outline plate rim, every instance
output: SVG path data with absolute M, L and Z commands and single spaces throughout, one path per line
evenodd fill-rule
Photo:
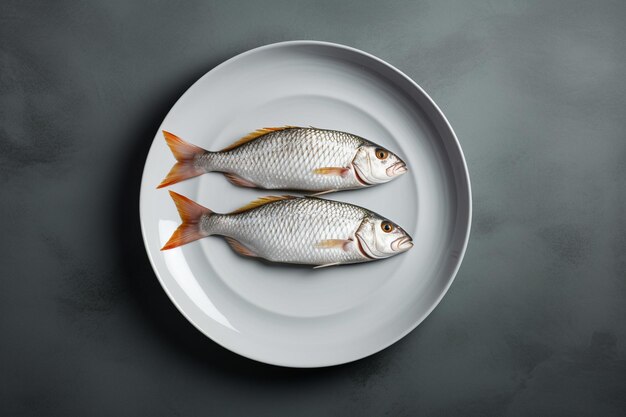
M 205 73 L 186 89 L 171 107 L 163 119 L 155 135 L 156 138 L 163 123 L 184 97 L 202 80 L 217 69 L 241 59 L 251 54 L 282 47 L 314 45 L 340 49 L 359 54 L 371 59 L 397 74 L 411 84 L 426 99 L 442 120 L 454 140 L 454 145 L 459 154 L 462 170 L 463 178 L 467 192 L 467 223 L 462 245 L 449 278 L 440 294 L 422 315 L 416 318 L 413 324 L 397 336 L 373 351 L 364 355 L 358 355 L 351 359 L 337 362 L 325 361 L 318 361 L 314 363 L 300 364 L 289 363 L 273 360 L 262 359 L 248 352 L 244 352 L 237 347 L 227 346 L 214 338 L 203 329 L 187 314 L 170 292 L 156 266 L 147 242 L 142 215 L 143 186 L 145 182 L 146 170 L 148 163 L 148 157 L 157 141 L 153 140 L 147 153 L 141 177 L 139 197 L 139 217 L 142 239 L 150 264 L 162 288 L 170 300 L 181 314 L 199 331 L 213 342 L 226 349 L 238 355 L 254 361 L 275 366 L 290 368 L 320 368 L 341 365 L 357 361 L 381 352 L 405 337 L 421 324 L 439 304 L 450 288 L 458 273 L 468 247 L 471 230 L 473 214 L 473 207 L 471 183 L 466 159 L 456 133 L 443 112 L 436 103 L 424 89 L 406 74 L 394 66 L 374 55 L 354 47 L 332 42 L 312 40 L 291 40 L 267 44 L 244 51 L 222 62 Z

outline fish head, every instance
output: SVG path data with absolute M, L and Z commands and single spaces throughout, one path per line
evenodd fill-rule
M 372 215 L 365 218 L 361 223 L 355 234 L 359 249 L 364 257 L 374 260 L 386 258 L 409 250 L 413 245 L 411 236 L 401 227 L 390 221 L 377 215 Z
M 407 171 L 406 164 L 395 154 L 377 145 L 367 143 L 360 146 L 352 162 L 357 179 L 362 183 L 367 186 L 375 185 L 385 183 L 401 175 Z

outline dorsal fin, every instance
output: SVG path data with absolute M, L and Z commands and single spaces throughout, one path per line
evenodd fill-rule
M 282 196 L 270 196 L 262 197 L 249 203 L 246 205 L 233 211 L 228 214 L 236 214 L 251 210 L 258 207 L 271 203 L 278 201 L 299 198 L 294 196 L 288 195 L 284 195 Z
M 266 134 L 273 132 L 278 131 L 295 128 L 299 128 L 296 126 L 283 126 L 281 127 L 267 127 L 256 130 L 243 137 L 232 144 L 222 149 L 221 152 L 229 151 L 260 137 Z

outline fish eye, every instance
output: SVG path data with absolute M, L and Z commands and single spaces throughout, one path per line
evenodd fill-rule
M 388 221 L 383 221 L 381 224 L 381 230 L 382 228 L 383 232 L 388 233 L 392 232 L 394 229 L 394 227 L 392 223 Z
M 376 148 L 375 150 L 375 154 L 376 156 L 379 160 L 383 160 L 387 158 L 389 154 L 389 152 L 385 150 L 380 148 Z

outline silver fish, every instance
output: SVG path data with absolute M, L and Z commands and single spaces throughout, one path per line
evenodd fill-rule
M 230 182 L 238 186 L 267 189 L 300 190 L 321 194 L 334 191 L 367 187 L 388 182 L 407 171 L 406 165 L 397 155 L 361 137 L 340 131 L 286 126 L 287 127 L 259 129 L 219 152 L 210 152 L 188 143 L 168 132 L 163 132 L 167 143 L 178 161 L 158 187 L 159 188 L 212 171 L 222 172 Z
M 409 250 L 413 245 L 411 237 L 398 225 L 371 211 L 351 204 L 311 197 L 275 196 L 264 197 L 228 214 L 215 213 L 208 209 L 177 193 L 170 192 L 183 222 L 161 250 L 171 249 L 211 235 L 223 235 L 232 248 L 240 255 L 265 259 L 272 262 L 313 265 L 318 267 L 365 262 L 386 258 Z

